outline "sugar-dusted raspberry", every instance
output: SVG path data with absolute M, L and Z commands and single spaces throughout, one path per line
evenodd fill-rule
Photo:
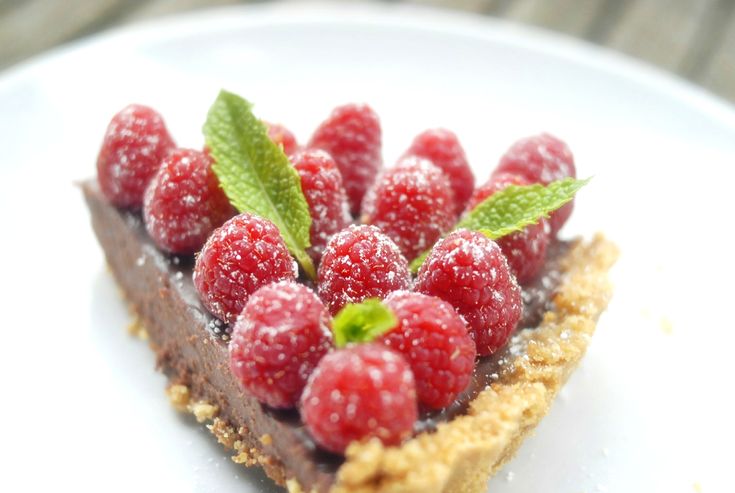
M 416 136 L 411 145 L 403 156 L 417 156 L 427 159 L 444 172 L 450 180 L 456 207 L 455 211 L 458 216 L 464 210 L 466 202 L 472 193 L 475 182 L 475 178 L 469 165 L 464 151 L 455 133 L 446 129 L 439 128 L 427 130 Z
M 413 156 L 402 158 L 396 166 L 381 173 L 373 186 L 366 194 L 362 209 L 362 221 L 376 226 L 395 242 L 406 258 L 411 260 L 432 246 L 439 237 L 453 226 L 456 220 L 454 199 L 449 180 L 443 172 L 427 160 Z
M 105 197 L 115 206 L 138 209 L 142 206 L 145 189 L 157 171 L 162 160 L 175 146 L 160 114 L 148 107 L 140 105 L 129 105 L 114 116 L 108 126 L 97 160 L 97 172 L 100 188 Z
M 352 220 L 340 172 L 331 156 L 324 151 L 315 149 L 298 152 L 289 158 L 300 175 L 302 190 L 309 206 L 312 222 L 310 233 L 311 246 L 308 251 L 314 261 L 318 263 L 329 237 L 348 226 Z
M 321 358 L 328 352 L 332 345 L 329 314 L 321 301 L 311 289 L 291 281 L 281 281 L 260 288 L 252 294 L 234 326 L 229 347 L 231 368 L 234 374 L 246 389 L 261 402 L 276 408 L 291 408 L 297 405 L 307 379 Z
M 373 226 L 363 225 L 352 225 L 334 235 L 328 242 L 318 269 L 318 294 L 334 315 L 347 303 L 356 303 L 372 297 L 383 298 L 392 291 L 409 288 L 410 278 L 407 261 L 393 241 Z
M 228 323 L 234 321 L 243 309 L 250 295 L 262 286 L 281 280 L 295 280 L 298 272 L 296 263 L 290 255 L 276 226 L 268 220 L 247 213 L 243 213 L 230 219 L 212 233 L 197 257 L 193 276 L 194 284 L 205 307 L 213 314 Z
M 540 183 L 546 185 L 554 181 L 569 177 L 576 177 L 576 170 L 572 153 L 566 143 L 549 134 L 541 134 L 516 141 L 502 157 L 499 164 L 493 173 L 510 173 L 523 176 L 531 183 Z M 573 200 L 552 213 L 549 219 L 552 235 L 556 235 L 573 211 Z
M 298 144 L 294 134 L 283 125 L 264 121 L 263 123 L 266 125 L 268 137 L 276 144 L 280 144 L 285 154 L 290 155 L 298 151 Z
M 416 388 L 413 375 L 409 365 L 401 355 L 381 344 L 370 343 L 352 346 L 329 353 L 321 360 L 309 379 L 301 399 L 301 416 L 308 430 L 316 442 L 327 450 L 342 454 L 352 441 L 376 437 L 387 445 L 396 445 L 411 435 L 417 416 Z
M 474 367 L 476 352 L 475 344 L 469 334 L 465 323 L 450 304 L 436 297 L 414 292 L 400 291 L 389 294 L 384 303 L 394 312 L 399 322 L 398 326 L 380 337 L 378 341 L 401 353 L 411 366 L 415 378 L 419 403 L 428 408 L 440 409 L 449 405 L 469 384 Z
M 436 244 L 419 271 L 416 287 L 417 291 L 440 298 L 450 303 L 465 320 L 471 335 L 475 341 L 478 354 L 487 356 L 503 346 L 516 326 L 521 315 L 522 306 L 521 291 L 498 245 L 480 233 L 462 229 L 453 232 Z
M 496 240 L 507 259 L 510 267 L 520 284 L 526 284 L 535 278 L 543 266 L 546 256 L 546 252 L 550 237 L 548 221 L 543 218 L 537 223 L 526 227 L 522 230 L 508 235 Z M 474 192 L 468 204 L 468 211 L 475 207 L 486 198 L 510 185 L 528 185 L 529 181 L 522 176 L 508 173 L 496 173 L 488 181 Z
M 148 187 L 144 199 L 144 218 L 147 230 L 154 241 L 161 249 L 178 254 L 190 254 L 199 250 L 213 230 L 233 215 L 235 211 L 220 186 L 218 180 L 211 167 L 213 161 L 208 154 L 200 151 L 187 149 L 176 149 L 166 157 Z
M 348 104 L 334 109 L 329 118 L 322 123 L 314 133 L 308 147 L 323 149 L 333 157 L 342 175 L 352 214 L 358 216 L 364 193 L 373 182 L 382 164 L 381 148 L 382 140 L 380 123 L 377 115 L 369 106 L 362 104 Z

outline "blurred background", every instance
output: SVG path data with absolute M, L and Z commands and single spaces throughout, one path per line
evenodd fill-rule
M 642 60 L 685 78 L 730 101 L 735 103 L 735 0 L 415 0 L 407 2 L 470 12 L 540 27 L 599 44 Z M 214 6 L 265 2 L 241 0 L 0 0 L 0 71 L 47 49 L 97 32 L 147 19 Z M 399 0 L 372 0 L 381 3 L 403 3 Z

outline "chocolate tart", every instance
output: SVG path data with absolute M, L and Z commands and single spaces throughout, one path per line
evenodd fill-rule
M 351 444 L 343 458 L 321 451 L 312 441 L 295 411 L 286 412 L 269 409 L 243 391 L 230 371 L 227 348 L 228 329 L 208 313 L 200 303 L 191 279 L 193 259 L 166 255 L 156 248 L 146 233 L 140 215 L 115 208 L 105 201 L 93 179 L 82 185 L 94 229 L 112 271 L 136 319 L 136 333 L 146 335 L 157 356 L 157 366 L 169 377 L 170 385 L 167 391 L 172 404 L 181 410 L 192 412 L 200 422 L 205 422 L 218 441 L 233 452 L 234 462 L 261 466 L 276 483 L 286 486 L 291 493 L 393 492 L 450 493 L 486 491 L 488 478 L 512 457 L 522 441 L 545 414 L 559 389 L 582 357 L 611 292 L 606 273 L 617 257 L 616 247 L 599 235 L 589 241 L 555 242 L 549 250 L 544 271 L 533 285 L 524 288 L 524 314 L 518 330 L 504 349 L 479 361 L 470 386 L 448 409 L 420 416 L 414 437 L 399 447 L 385 447 L 378 441 Z

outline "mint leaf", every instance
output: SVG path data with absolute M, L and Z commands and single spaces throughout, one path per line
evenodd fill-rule
M 302 191 L 298 173 L 290 164 L 282 149 L 269 139 L 264 125 L 251 111 L 252 105 L 244 99 L 232 93 L 222 90 L 209 111 L 203 130 L 207 147 L 215 161 L 213 169 L 230 201 L 238 211 L 251 213 L 272 221 L 278 228 L 288 249 L 311 279 L 317 278 L 315 268 L 306 250 L 310 245 L 310 234 L 311 220 L 308 205 Z
M 590 179 L 581 180 L 566 178 L 561 180 L 555 181 L 546 186 L 536 184 L 525 186 L 511 185 L 487 198 L 477 206 L 456 225 L 454 229 L 467 229 L 477 231 L 492 239 L 497 239 L 513 232 L 518 231 L 529 225 L 534 224 L 571 200 L 579 189 L 588 183 Z M 411 269 L 415 274 L 428 256 L 428 250 L 414 260 L 411 264 Z
M 469 213 L 456 225 L 455 229 L 468 229 L 482 232 L 492 239 L 496 239 L 535 223 L 543 217 L 548 217 L 549 213 L 559 208 L 571 200 L 579 189 L 588 183 L 590 179 L 581 180 L 566 178 L 561 180 L 555 181 L 546 186 L 536 184 L 525 186 L 512 185 L 492 195 L 482 202 Z
M 333 319 L 332 328 L 336 347 L 340 348 L 349 343 L 370 342 L 397 325 L 398 321 L 394 313 L 377 298 L 372 298 L 356 304 L 346 304 Z

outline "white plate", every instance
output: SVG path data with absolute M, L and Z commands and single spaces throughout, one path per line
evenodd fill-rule
M 2 138 L 2 278 L 5 327 L 0 348 L 4 466 L 1 482 L 3 491 L 53 489 L 223 491 L 272 491 L 260 473 L 234 466 L 206 431 L 175 414 L 163 396 L 164 378 L 153 371 L 154 360 L 146 346 L 125 334 L 127 316 L 93 235 L 75 180 L 93 175 L 96 152 L 109 117 L 128 102 L 144 102 L 161 110 L 180 145 L 201 146 L 200 128 L 207 109 L 222 86 L 256 101 L 259 115 L 288 124 L 303 141 L 335 104 L 356 100 L 371 102 L 383 119 L 386 162 L 394 160 L 416 132 L 431 126 L 446 126 L 458 132 L 481 181 L 514 139 L 546 129 L 567 139 L 575 153 L 580 175 L 596 177 L 581 194 L 567 234 L 588 234 L 601 229 L 620 244 L 624 255 L 614 273 L 617 292 L 585 359 L 537 431 L 490 485 L 495 492 L 692 491 L 722 491 L 728 488 L 733 442 L 730 351 L 733 346 L 732 287 L 732 186 L 735 176 L 735 114 L 731 108 L 686 84 L 608 52 L 545 33 L 480 18 L 402 7 L 312 7 L 281 5 L 205 12 L 139 25 L 80 42 L 8 71 L 0 81 L 0 134 Z

